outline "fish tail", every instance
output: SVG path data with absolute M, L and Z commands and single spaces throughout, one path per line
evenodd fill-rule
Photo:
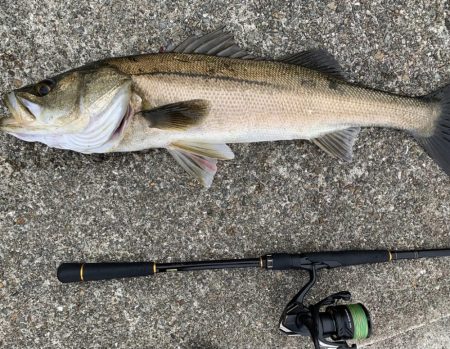
M 414 132 L 413 135 L 425 150 L 444 171 L 450 176 L 450 84 L 420 98 L 422 98 L 439 106 L 439 113 L 433 118 L 431 127 L 426 136 L 420 133 Z

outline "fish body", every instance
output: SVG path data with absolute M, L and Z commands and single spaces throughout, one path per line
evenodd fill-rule
M 169 52 L 108 59 L 85 66 L 9 93 L 4 100 L 12 116 L 0 121 L 0 129 L 26 141 L 38 141 L 54 147 L 89 153 L 124 152 L 155 148 L 166 148 L 186 171 L 197 178 L 206 186 L 211 185 L 216 169 L 217 159 L 231 159 L 234 155 L 226 143 L 240 143 L 300 139 L 310 139 L 332 156 L 351 161 L 353 144 L 360 127 L 375 126 L 397 128 L 411 133 L 446 172 L 450 173 L 450 132 L 448 87 L 426 97 L 416 98 L 396 95 L 348 83 L 335 59 L 322 50 L 307 51 L 278 60 L 261 60 L 249 55 L 233 43 L 230 35 L 219 30 L 198 38 L 190 38 Z
M 110 60 L 106 62 L 132 77 L 134 89 L 138 98 L 155 107 L 179 102 L 199 99 L 208 101 L 210 109 L 202 124 L 185 130 L 161 130 L 149 127 L 145 119 L 136 117 L 126 132 L 123 140 L 111 151 L 132 151 L 155 147 L 165 147 L 174 141 L 184 140 L 217 143 L 238 143 L 317 138 L 326 134 L 356 126 L 377 126 L 390 127 L 427 134 L 432 126 L 430 115 L 437 117 L 440 105 L 413 98 L 398 96 L 353 85 L 320 72 L 296 65 L 273 61 L 258 61 L 189 54 L 168 53 Z M 142 106 L 136 105 L 136 110 L 141 110 Z

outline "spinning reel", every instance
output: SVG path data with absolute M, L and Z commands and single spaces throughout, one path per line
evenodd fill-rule
M 316 282 L 316 269 L 313 265 L 310 271 L 310 280 L 288 304 L 285 308 L 280 319 L 279 328 L 282 332 L 290 336 L 302 336 L 311 337 L 316 349 L 357 349 L 355 344 L 349 346 L 345 340 L 356 340 L 368 338 L 371 333 L 371 324 L 369 312 L 361 303 L 354 304 L 338 305 L 338 301 L 350 301 L 351 297 L 350 292 L 344 291 L 333 294 L 325 298 L 316 304 L 307 306 L 303 303 L 306 295 Z M 325 311 L 320 310 L 325 307 Z

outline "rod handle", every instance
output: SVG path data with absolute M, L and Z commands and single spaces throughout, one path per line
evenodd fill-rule
M 128 263 L 64 263 L 59 266 L 57 272 L 57 277 L 60 282 L 65 283 L 88 281 L 92 281 L 122 278 L 148 276 L 154 274 L 156 265 L 154 262 L 132 262 Z
M 323 261 L 327 268 L 343 267 L 348 266 L 365 264 L 380 263 L 388 262 L 392 260 L 392 256 L 388 250 L 351 250 L 347 251 L 340 251 L 320 252 L 316 252 L 304 254 L 313 262 L 319 262 Z
M 317 269 L 324 268 L 332 268 L 363 264 L 387 262 L 392 259 L 389 251 L 385 250 L 374 250 L 364 251 L 354 250 L 352 251 L 341 251 L 319 252 L 315 252 L 300 254 L 295 254 L 277 253 L 270 256 L 271 262 L 269 269 L 277 270 L 300 269 L 304 269 L 309 270 L 313 264 Z

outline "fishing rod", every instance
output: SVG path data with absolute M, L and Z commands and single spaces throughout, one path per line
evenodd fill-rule
M 360 303 L 350 304 L 338 304 L 339 301 L 351 301 L 351 294 L 347 291 L 342 291 L 331 295 L 315 304 L 305 305 L 304 300 L 306 295 L 315 284 L 318 270 L 358 265 L 424 258 L 450 257 L 450 249 L 433 249 L 428 250 L 393 251 L 383 250 L 314 252 L 297 254 L 276 253 L 262 256 L 258 258 L 215 260 L 167 263 L 145 262 L 89 263 L 64 263 L 59 266 L 57 273 L 58 280 L 64 283 L 86 281 L 92 281 L 122 278 L 148 276 L 165 272 L 177 272 L 237 268 L 258 268 L 270 270 L 305 270 L 309 272 L 309 280 L 285 307 L 279 322 L 279 329 L 287 335 L 312 337 L 315 349 L 343 349 L 356 348 L 355 344 L 349 346 L 346 340 L 364 339 L 369 337 L 371 333 L 371 325 L 370 314 L 364 305 Z

